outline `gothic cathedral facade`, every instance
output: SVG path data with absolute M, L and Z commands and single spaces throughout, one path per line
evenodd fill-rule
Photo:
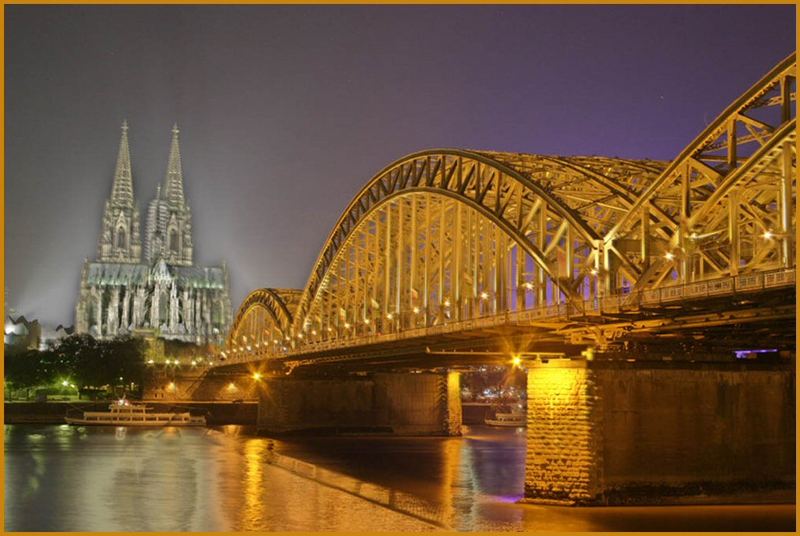
M 90 334 L 97 338 L 110 338 L 120 335 L 142 333 L 199 344 L 222 342 L 227 333 L 232 316 L 227 265 L 216 267 L 195 266 L 193 261 L 192 216 L 184 195 L 182 169 L 177 124 L 173 129 L 166 177 L 147 209 L 142 243 L 139 209 L 134 194 L 127 122 L 123 124 L 111 195 L 105 204 L 96 261 L 84 261 L 76 310 L 76 332 Z

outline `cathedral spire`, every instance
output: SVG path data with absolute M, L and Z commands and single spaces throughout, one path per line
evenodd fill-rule
M 178 133 L 179 135 L 179 130 L 176 122 L 172 129 L 172 138 L 164 190 L 164 198 L 168 201 L 170 205 L 182 207 L 185 203 L 183 188 L 183 182 Z
M 113 205 L 118 206 L 131 207 L 134 203 L 131 163 L 128 139 L 128 125 L 127 120 L 124 120 L 120 131 L 122 131 L 118 154 L 110 201 Z

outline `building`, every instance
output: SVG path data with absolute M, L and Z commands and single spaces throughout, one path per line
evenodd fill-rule
M 24 349 L 37 349 L 41 346 L 42 332 L 42 327 L 37 320 L 28 321 L 24 315 L 16 318 L 7 314 L 4 329 L 4 344 L 13 347 Z
M 78 333 L 88 333 L 98 338 L 106 338 L 138 332 L 200 344 L 221 342 L 227 331 L 231 320 L 228 271 L 225 264 L 219 267 L 196 266 L 193 260 L 192 215 L 184 194 L 178 125 L 173 127 L 171 146 L 165 179 L 148 207 L 142 242 L 139 208 L 134 192 L 127 123 L 123 123 L 122 132 L 111 194 L 105 205 L 98 244 L 97 260 L 84 262 L 76 311 L 76 329 Z

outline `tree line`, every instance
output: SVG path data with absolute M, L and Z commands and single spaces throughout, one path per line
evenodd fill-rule
M 77 389 L 135 383 L 141 386 L 145 367 L 144 359 L 146 344 L 142 339 L 130 337 L 120 337 L 108 340 L 98 340 L 87 334 L 76 334 L 61 340 L 57 345 L 42 350 L 28 349 L 19 349 L 6 345 L 4 358 L 5 380 L 14 389 L 59 386 L 65 383 L 75 385 Z

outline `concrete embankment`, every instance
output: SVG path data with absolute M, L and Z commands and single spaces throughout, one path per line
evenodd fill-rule
M 107 411 L 109 402 L 6 402 L 4 406 L 4 424 L 62 424 L 68 411 L 77 414 L 84 411 Z M 153 407 L 155 411 L 189 411 L 192 415 L 205 416 L 209 425 L 239 424 L 246 425 L 256 424 L 257 414 L 257 403 L 253 402 L 236 403 L 222 402 L 172 402 L 168 403 L 144 401 L 149 407 Z

